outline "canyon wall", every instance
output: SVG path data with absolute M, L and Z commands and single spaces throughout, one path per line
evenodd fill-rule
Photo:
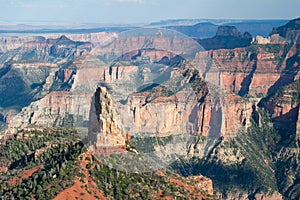
M 194 41 L 188 38 L 180 37 L 169 37 L 166 33 L 157 31 L 151 37 L 141 36 L 129 36 L 102 33 L 83 35 L 78 34 L 65 36 L 55 39 L 54 35 L 42 38 L 34 42 L 27 42 L 24 46 L 22 52 L 33 50 L 33 56 L 29 57 L 49 64 L 53 68 L 42 83 L 41 99 L 31 103 L 29 107 L 23 109 L 17 118 L 17 123 L 9 125 L 12 127 L 25 126 L 30 123 L 44 125 L 62 125 L 67 115 L 80 116 L 83 125 L 89 120 L 89 108 L 91 99 L 97 86 L 101 82 L 113 88 L 113 96 L 122 116 L 121 121 L 134 134 L 145 131 L 162 135 L 175 134 L 181 132 L 205 135 L 216 135 L 228 138 L 234 137 L 237 129 L 241 128 L 244 130 L 249 126 L 254 106 L 259 102 L 261 97 L 265 96 L 296 78 L 297 67 L 291 68 L 291 64 L 297 66 L 297 44 L 290 45 L 281 38 L 273 37 L 272 43 L 263 44 L 256 40 L 250 47 L 230 49 L 221 49 L 205 51 Z M 181 69 L 181 76 L 185 73 L 182 66 L 185 62 L 198 71 L 211 88 L 217 87 L 222 91 L 217 94 L 218 98 L 208 95 L 197 96 L 197 90 L 203 90 L 200 85 L 197 89 L 192 86 L 194 82 L 189 83 L 187 79 L 182 79 L 193 91 L 176 91 L 174 95 L 165 96 L 158 93 L 154 100 L 148 92 L 137 92 L 141 86 L 153 83 L 160 84 L 169 79 L 175 74 L 177 69 Z M 230 30 L 230 34 L 226 35 L 228 31 L 225 27 L 220 29 L 218 35 L 226 36 L 241 37 L 241 34 Z M 11 65 L 19 69 L 27 69 L 28 65 L 16 62 Z M 86 42 L 75 42 L 67 37 L 81 41 L 92 41 L 99 45 L 92 49 L 94 44 Z M 252 102 L 242 97 L 254 97 Z M 19 60 L 25 55 L 21 53 L 17 56 Z M 156 64 L 157 69 L 146 66 Z M 52 90 L 67 90 L 63 92 L 52 92 Z M 39 111 L 40 107 L 45 110 L 44 115 Z M 111 37 L 110 43 L 105 42 Z M 30 65 L 34 68 L 36 62 Z M 171 93 L 175 89 L 170 87 Z M 274 112 L 281 112 L 274 108 Z M 276 38 L 280 42 L 276 43 Z M 194 54 L 194 58 L 189 56 Z M 67 46 L 68 51 L 64 50 Z
M 199 134 L 208 135 L 212 122 L 221 124 L 218 131 L 218 135 L 232 137 L 237 127 L 241 127 L 244 129 L 249 125 L 252 109 L 252 104 L 244 100 L 238 96 L 251 95 L 266 95 L 270 89 L 282 75 L 285 66 L 279 66 L 274 60 L 275 54 L 269 53 L 259 47 L 256 53 L 251 52 L 244 48 L 239 48 L 231 50 L 219 50 L 198 52 L 194 60 L 190 62 L 190 66 L 200 71 L 208 82 L 210 82 L 225 90 L 224 97 L 217 103 L 210 99 L 205 100 L 205 105 L 197 103 L 197 99 L 190 100 L 182 98 L 189 96 L 183 92 L 171 96 L 158 98 L 150 103 L 145 103 L 148 96 L 142 93 L 129 95 L 138 88 L 132 89 L 133 85 L 137 86 L 139 84 L 134 80 L 139 76 L 143 77 L 141 84 L 145 84 L 151 80 L 151 68 L 143 67 L 136 65 L 123 65 L 125 61 L 134 58 L 135 61 L 152 63 L 161 60 L 167 60 L 169 65 L 175 60 L 174 52 L 150 50 L 132 51 L 125 54 L 125 60 L 116 65 L 108 66 L 92 56 L 94 52 L 87 56 L 83 55 L 82 59 L 73 63 L 73 70 L 70 69 L 58 70 L 55 77 L 63 82 L 68 82 L 72 75 L 72 81 L 70 86 L 70 90 L 73 94 L 68 94 L 69 92 L 61 93 L 62 96 L 66 95 L 71 99 L 75 98 L 74 94 L 81 93 L 80 91 L 88 88 L 89 95 L 82 94 L 88 99 L 79 103 L 74 100 L 67 106 L 63 108 L 64 103 L 59 105 L 59 109 L 52 103 L 45 103 L 54 98 L 58 102 L 64 98 L 55 93 L 51 93 L 42 100 L 35 103 L 44 105 L 40 107 L 54 107 L 49 115 L 57 114 L 62 117 L 67 113 L 83 116 L 83 121 L 88 121 L 89 103 L 90 99 L 99 81 L 113 85 L 120 84 L 127 84 L 127 90 L 120 90 L 119 93 L 123 93 L 129 96 L 126 102 L 130 104 L 129 108 L 122 108 L 128 116 L 130 112 L 131 116 L 124 120 L 124 124 L 129 124 L 133 133 L 141 132 L 144 129 L 150 132 L 158 132 L 163 135 L 178 130 L 182 132 L 188 132 L 192 123 L 192 130 Z M 174 50 L 175 52 L 180 41 L 166 42 L 159 38 L 155 40 L 151 46 Z M 105 51 L 113 49 L 118 52 L 124 41 L 119 41 L 111 47 L 104 47 Z M 128 40 L 130 44 L 142 39 L 142 43 L 147 43 L 147 39 L 143 37 Z M 165 66 L 164 70 L 173 73 L 176 68 Z M 294 47 L 286 53 L 289 56 L 293 55 Z M 38 118 L 31 117 L 31 122 L 37 122 Z M 82 108 L 78 108 L 80 103 L 87 104 Z M 212 112 L 220 117 L 211 117 Z M 190 117 L 197 109 L 197 115 Z M 55 118 L 47 117 L 49 119 L 55 120 Z M 60 40 L 69 41 L 63 38 Z M 54 124 L 54 122 L 49 122 L 49 124 Z M 158 117 L 161 121 L 157 122 Z

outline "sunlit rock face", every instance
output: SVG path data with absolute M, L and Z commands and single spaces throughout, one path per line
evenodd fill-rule
M 125 147 L 126 135 L 125 131 L 122 128 L 121 124 L 119 124 L 118 117 L 114 106 L 114 102 L 111 95 L 108 92 L 105 87 L 98 87 L 93 97 L 91 108 L 89 124 L 89 140 L 93 140 L 93 136 L 94 138 L 95 148 L 108 147 Z
M 289 66 L 296 65 L 296 61 L 290 59 L 297 55 L 297 45 L 290 45 L 274 36 L 266 44 L 276 44 L 275 49 L 266 48 L 264 43 L 257 41 L 258 46 L 254 48 L 219 49 L 206 51 L 192 40 L 184 37 L 171 37 L 162 31 L 155 31 L 148 36 L 138 35 L 126 37 L 114 33 L 108 34 L 103 33 L 91 34 L 70 34 L 56 38 L 56 35 L 18 40 L 10 40 L 25 44 L 14 58 L 16 60 L 24 58 L 24 52 L 30 50 L 33 54 L 26 55 L 41 62 L 15 62 L 9 65 L 5 81 L 9 82 L 9 77 L 14 77 L 15 70 L 20 77 L 24 74 L 28 77 L 24 82 L 35 91 L 32 99 L 31 95 L 24 107 L 16 117 L 8 116 L 9 127 L 22 127 L 32 124 L 52 126 L 75 126 L 88 127 L 89 116 L 92 98 L 99 82 L 105 83 L 112 88 L 112 97 L 121 116 L 120 122 L 126 130 L 133 134 L 144 132 L 158 133 L 162 135 L 189 133 L 206 136 L 211 135 L 234 137 L 237 129 L 245 129 L 249 126 L 251 116 L 253 111 L 252 107 L 261 97 L 294 80 L 296 76 L 285 71 L 296 71 Z M 180 63 L 179 54 L 189 63 L 191 67 L 199 72 L 199 76 L 206 82 L 220 88 L 225 92 L 217 98 L 206 94 L 201 85 L 197 88 L 189 86 L 190 90 L 182 89 L 177 91 L 170 87 L 172 79 L 182 75 L 181 84 L 193 84 L 186 75 L 187 71 Z M 245 37 L 231 27 L 223 27 L 218 30 L 217 36 Z M 167 90 L 172 93 L 167 95 L 163 94 L 161 84 L 168 81 Z M 141 91 L 142 86 L 155 83 L 151 87 L 157 89 Z M 257 98 L 254 103 L 245 100 L 240 96 Z M 40 77 L 38 81 L 27 82 L 33 77 Z M 10 47 L 5 50 L 9 52 Z

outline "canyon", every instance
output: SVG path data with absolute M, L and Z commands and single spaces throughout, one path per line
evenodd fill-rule
M 0 40 L 1 60 L 0 77 L 1 93 L 5 94 L 0 99 L 0 117 L 7 125 L 6 133 L 14 133 L 31 125 L 51 127 L 73 127 L 86 136 L 92 151 L 99 151 L 108 154 L 116 153 L 117 149 L 125 151 L 127 143 L 134 143 L 138 139 L 156 138 L 170 140 L 163 145 L 153 144 L 150 149 L 159 159 L 171 164 L 181 158 L 186 159 L 193 158 L 202 159 L 199 169 L 209 166 L 219 169 L 216 160 L 224 166 L 240 166 L 242 172 L 249 165 L 255 170 L 269 167 L 270 178 L 257 184 L 265 185 L 266 189 L 260 192 L 260 185 L 236 187 L 227 189 L 217 177 L 218 194 L 228 199 L 238 198 L 233 191 L 239 190 L 238 194 L 243 200 L 252 195 L 263 198 L 299 197 L 296 188 L 299 175 L 293 167 L 285 166 L 286 171 L 295 178 L 288 179 L 290 184 L 275 186 L 271 182 L 275 180 L 279 182 L 289 175 L 277 175 L 282 172 L 277 167 L 276 158 L 287 164 L 287 156 L 297 165 L 299 161 L 295 157 L 299 156 L 300 120 L 299 99 L 299 65 L 300 61 L 299 46 L 299 19 L 295 19 L 283 26 L 273 30 L 269 38 L 253 37 L 247 33 L 242 34 L 234 27 L 219 27 L 215 37 L 198 40 L 194 40 L 176 32 L 160 29 L 149 29 L 116 33 L 70 34 L 59 36 L 54 34 L 30 37 L 23 36 L 15 38 L 7 37 Z M 265 137 L 261 134 L 266 134 L 263 145 L 264 149 L 256 146 L 256 138 Z M 277 149 L 273 149 L 273 142 L 278 140 L 272 136 L 273 127 L 277 132 L 273 134 L 280 137 Z M 257 148 L 262 155 L 258 158 L 247 153 Z M 234 180 L 239 172 L 234 171 L 230 177 Z M 263 164 L 252 165 L 256 158 Z M 269 156 L 268 148 L 272 149 L 274 156 Z M 236 150 L 231 146 L 234 142 L 238 143 Z M 209 177 L 219 176 L 208 173 Z M 225 192 L 219 188 L 226 188 Z

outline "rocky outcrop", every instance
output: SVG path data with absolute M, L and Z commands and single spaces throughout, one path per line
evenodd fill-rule
M 216 36 L 228 36 L 237 37 L 241 37 L 241 33 L 238 31 L 236 27 L 232 26 L 220 26 L 217 31 Z
M 120 117 L 116 111 L 117 108 L 114 104 L 114 100 L 111 95 L 107 88 L 99 86 L 96 91 L 92 98 L 89 116 L 88 129 L 88 133 L 84 141 L 87 145 L 90 152 L 99 157 L 106 156 L 114 155 L 116 154 L 125 153 L 127 145 L 126 142 L 130 142 L 130 135 L 128 132 L 124 131 L 123 124 L 121 124 L 119 119 Z
M 261 36 L 256 36 L 254 40 L 253 39 L 252 43 L 262 44 L 260 45 L 275 44 L 287 44 L 288 42 L 288 40 L 287 40 L 279 35 L 280 34 L 274 34 L 270 35 L 270 36 L 266 38 Z
M 247 32 L 246 32 L 242 35 L 237 29 L 236 27 L 232 26 L 219 26 L 216 34 L 214 37 L 207 39 L 202 39 L 197 41 L 207 50 L 214 49 L 232 49 L 236 48 L 249 46 L 252 40 L 252 36 Z
M 89 127 L 88 140 L 94 144 L 93 147 L 96 151 L 106 147 L 116 147 L 125 148 L 126 134 L 121 125 L 119 119 L 115 110 L 116 108 L 114 105 L 114 100 L 105 87 L 98 87 L 93 98 L 91 105 L 90 118 L 89 123 Z

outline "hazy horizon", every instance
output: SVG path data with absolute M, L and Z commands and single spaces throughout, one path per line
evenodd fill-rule
M 242 2 L 237 0 L 229 0 L 225 1 L 219 0 L 175 0 L 171 1 L 161 0 L 104 0 L 66 0 L 62 2 L 58 0 L 14 0 L 8 1 L 0 0 L 1 4 L 0 10 L 1 14 L 0 22 L 5 23 L 5 22 L 12 23 L 38 23 L 45 22 L 50 23 L 73 24 L 99 23 L 102 24 L 132 24 L 157 22 L 162 20 L 183 19 L 226 19 L 231 20 L 235 19 L 239 20 L 251 19 L 255 20 L 266 19 L 293 19 L 299 17 L 298 10 L 300 6 L 300 1 L 294 0 L 288 0 L 284 1 L 278 0 L 254 0 L 246 2 Z

